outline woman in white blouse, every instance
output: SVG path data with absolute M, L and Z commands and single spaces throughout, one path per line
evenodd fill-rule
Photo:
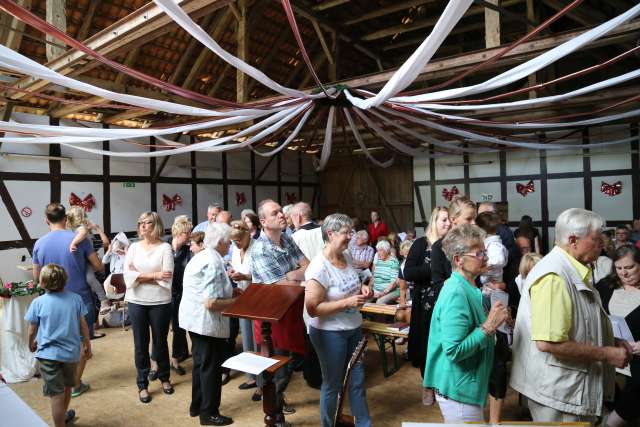
M 171 245 L 162 241 L 164 227 L 158 214 L 154 212 L 145 212 L 138 218 L 138 234 L 141 240 L 132 244 L 127 252 L 124 265 L 124 277 L 126 288 L 125 300 L 127 303 L 133 331 L 139 398 L 142 403 L 149 403 L 151 399 L 148 389 L 150 366 L 149 348 L 150 330 L 157 358 L 158 370 L 157 374 L 162 383 L 162 389 L 165 394 L 171 394 L 175 391 L 169 380 L 170 376 L 169 354 L 167 339 L 171 317 L 171 289 L 173 269 L 173 257 Z
M 252 246 L 253 241 L 251 232 L 247 226 L 243 221 L 233 221 L 231 224 L 231 231 L 230 238 L 234 245 L 232 252 L 231 269 L 228 273 L 229 277 L 244 291 L 251 283 L 252 276 L 250 272 L 249 259 L 248 254 Z M 253 321 L 248 319 L 240 319 L 240 327 L 242 338 L 243 351 L 256 351 L 253 328 Z M 250 389 L 257 386 L 255 375 L 247 373 L 246 375 L 247 381 L 243 383 L 238 387 L 242 390 Z M 260 392 L 254 399 L 259 401 Z
M 185 269 L 183 281 L 183 293 L 179 311 L 179 325 L 189 332 L 192 343 L 193 368 L 192 379 L 192 398 L 189 411 L 192 417 L 199 416 L 201 425 L 229 425 L 233 420 L 220 414 L 222 364 L 227 351 L 227 340 L 230 335 L 230 319 L 222 315 L 222 311 L 235 302 L 235 296 L 242 292 L 240 288 L 233 289 L 229 278 L 225 270 L 225 264 L 222 257 L 229 251 L 231 227 L 223 223 L 213 223 L 208 225 L 205 235 L 205 249 L 199 252 L 190 260 Z
M 370 288 L 361 284 L 358 274 L 353 266 L 350 254 L 347 249 L 352 233 L 353 223 L 349 216 L 337 213 L 326 217 L 321 228 L 323 238 L 326 244 L 322 252 L 312 259 L 305 273 L 306 284 L 305 301 L 306 308 L 311 318 L 308 323 L 309 336 L 318 356 L 323 378 L 320 397 L 320 424 L 324 427 L 333 427 L 333 418 L 336 411 L 338 393 L 342 386 L 346 366 L 362 336 L 362 317 L 358 308 L 374 295 Z M 371 423 L 366 400 L 364 366 L 361 360 L 353 367 L 349 389 L 349 400 L 356 427 L 370 427 Z

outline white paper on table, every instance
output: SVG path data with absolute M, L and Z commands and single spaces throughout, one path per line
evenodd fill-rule
M 609 319 L 610 319 L 614 335 L 615 338 L 624 340 L 629 342 L 633 342 L 635 341 L 631 332 L 624 318 L 620 316 L 613 315 L 609 315 Z
M 243 352 L 226 360 L 222 365 L 223 367 L 231 369 L 256 375 L 258 375 L 278 362 L 278 360 L 261 356 L 248 352 Z
M 506 307 L 508 307 L 509 298 L 509 294 L 507 292 L 497 289 L 491 291 L 490 297 L 491 305 L 492 307 L 496 302 L 500 302 Z M 498 331 L 507 334 L 511 333 L 511 327 L 504 323 L 498 327 Z

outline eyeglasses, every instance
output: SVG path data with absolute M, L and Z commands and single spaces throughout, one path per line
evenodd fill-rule
M 138 221 L 138 226 L 145 224 L 146 225 L 152 225 L 155 223 L 152 221 Z
M 470 256 L 475 258 L 479 260 L 486 258 L 487 258 L 487 251 L 485 250 L 479 250 L 474 253 L 466 253 L 461 255 L 466 256 Z

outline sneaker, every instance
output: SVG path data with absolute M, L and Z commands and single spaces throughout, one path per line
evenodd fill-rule
M 84 384 L 81 380 L 79 388 L 74 387 L 72 388 L 71 395 L 73 397 L 77 397 L 79 396 L 90 389 L 90 385 L 85 383 Z

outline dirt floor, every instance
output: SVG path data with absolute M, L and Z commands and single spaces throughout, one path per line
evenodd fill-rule
M 94 358 L 89 361 L 83 380 L 91 385 L 91 390 L 80 397 L 72 399 L 71 406 L 77 411 L 76 426 L 106 427 L 125 426 L 199 426 L 198 418 L 190 418 L 188 413 L 191 391 L 191 358 L 182 364 L 187 371 L 187 375 L 179 376 L 173 374 L 171 378 L 176 390 L 174 395 L 163 395 L 158 380 L 149 386 L 154 401 L 146 405 L 138 402 L 131 331 L 124 331 L 120 329 L 105 329 L 106 337 L 92 341 Z M 437 404 L 428 408 L 421 403 L 421 381 L 419 371 L 406 362 L 402 363 L 400 370 L 388 378 L 384 378 L 377 347 L 371 339 L 365 359 L 366 369 L 367 399 L 374 426 L 400 426 L 403 421 L 424 422 L 442 422 Z M 231 381 L 223 387 L 221 413 L 234 419 L 234 426 L 263 426 L 262 403 L 250 401 L 253 390 L 239 390 L 238 386 L 245 380 L 244 374 L 234 373 Z M 296 372 L 287 391 L 287 399 L 295 408 L 297 413 L 286 417 L 294 426 L 319 426 L 319 390 L 308 387 L 302 377 L 302 373 Z M 10 385 L 46 422 L 51 423 L 49 400 L 42 396 L 42 383 L 38 378 L 28 382 Z M 512 391 L 507 397 L 503 419 L 516 420 L 519 413 L 516 395 Z M 405 347 L 400 346 L 401 354 Z

